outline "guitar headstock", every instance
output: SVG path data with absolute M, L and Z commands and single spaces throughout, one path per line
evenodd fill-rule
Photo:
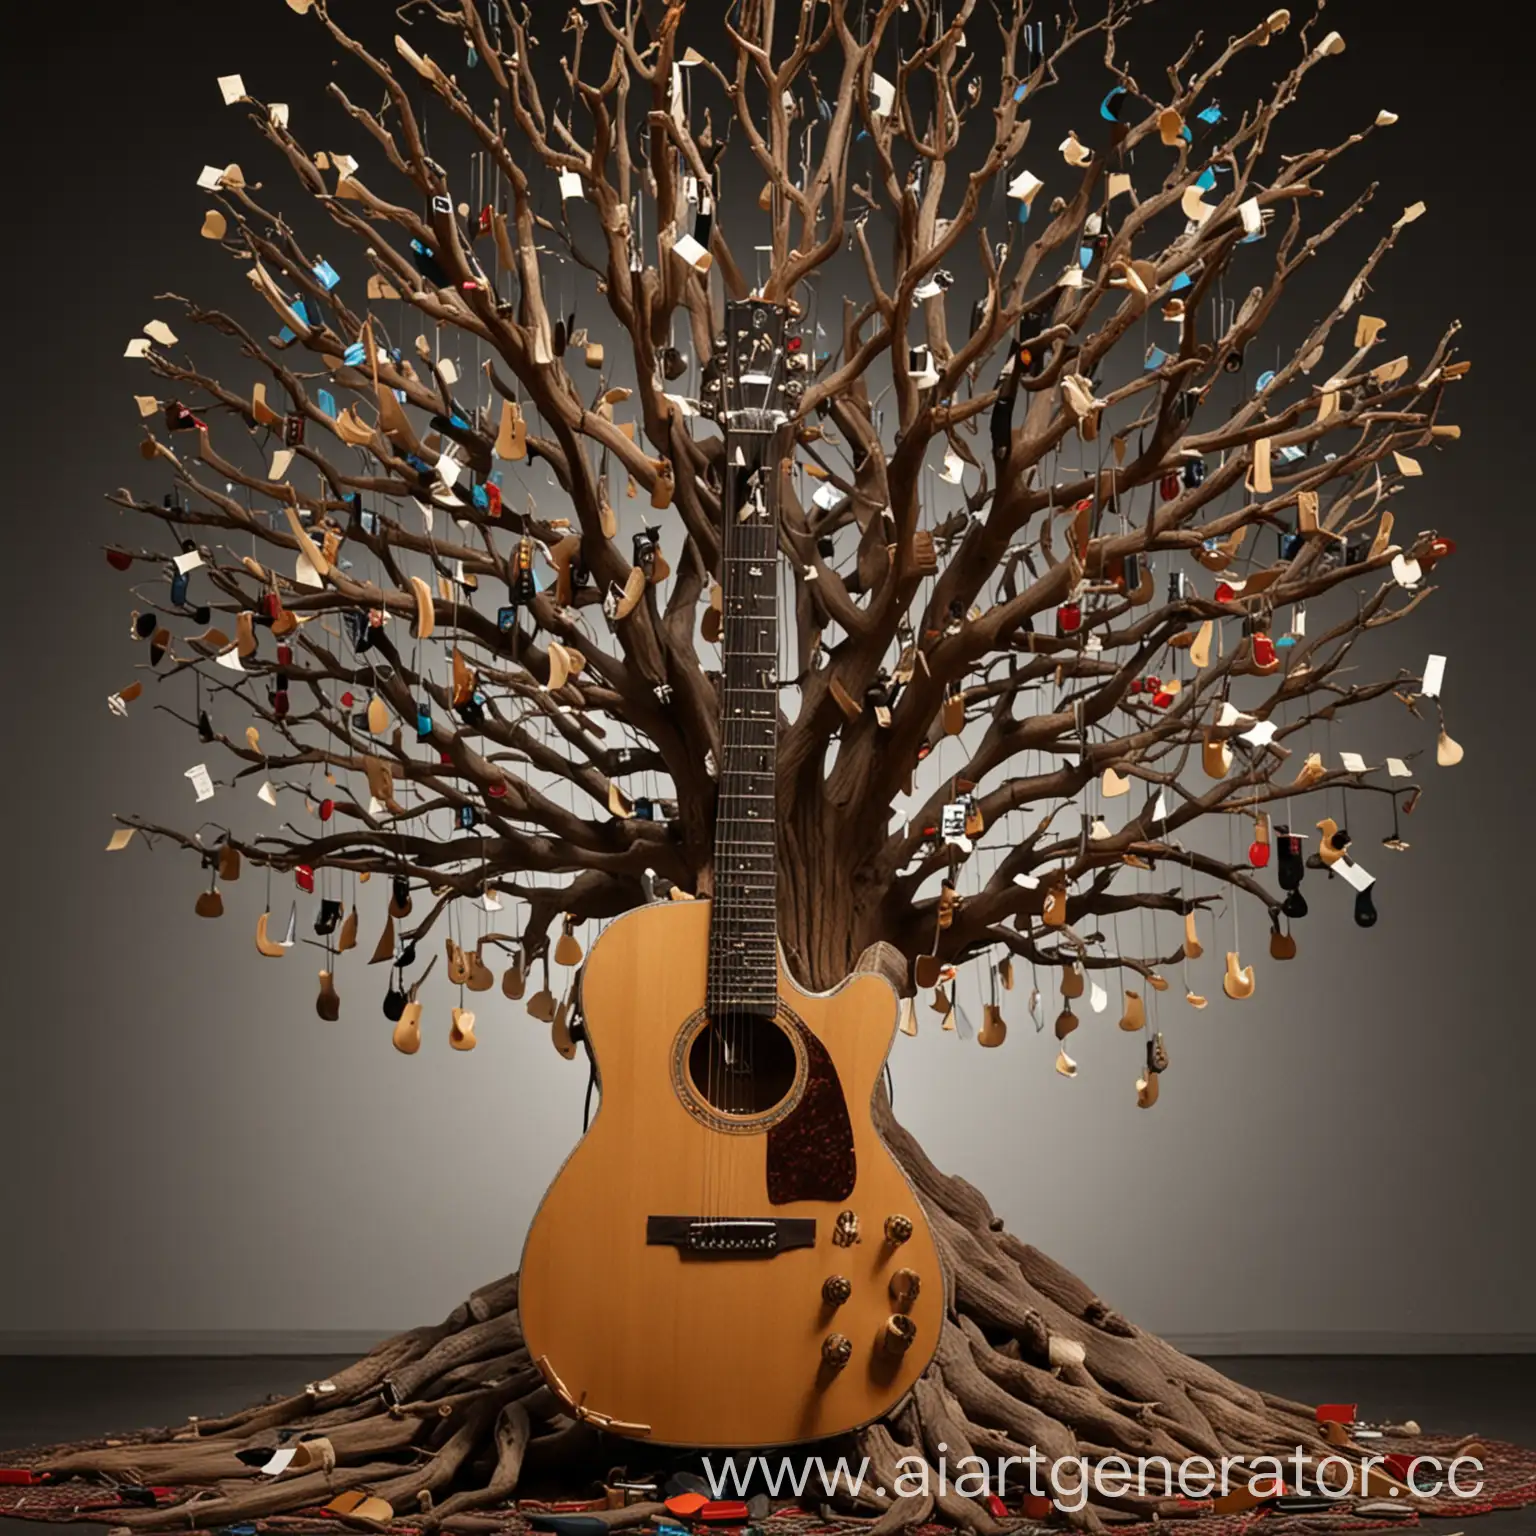
M 716 382 L 720 391 L 719 419 L 730 432 L 771 433 L 784 423 L 797 406 L 804 389 L 803 374 L 807 365 L 800 337 L 785 306 L 755 298 L 727 303 L 724 333 L 716 342 Z

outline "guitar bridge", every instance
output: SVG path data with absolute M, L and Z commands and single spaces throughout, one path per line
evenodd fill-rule
M 674 1246 L 688 1254 L 708 1258 L 770 1258 L 787 1249 L 815 1246 L 815 1223 L 813 1219 L 739 1218 L 671 1216 L 650 1216 L 647 1222 L 647 1244 L 651 1246 Z

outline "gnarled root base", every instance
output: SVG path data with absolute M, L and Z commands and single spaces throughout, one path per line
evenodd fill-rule
M 876 1536 L 934 1519 L 988 1534 L 1003 1528 L 982 1503 L 940 1487 L 936 1471 L 925 1494 L 896 1494 L 902 1458 L 946 1459 L 952 1476 L 960 1457 L 1059 1457 L 1191 1458 L 1327 1456 L 1364 1457 L 1326 1444 L 1310 1408 L 1243 1387 L 1129 1324 L 1054 1261 L 1005 1232 L 980 1193 L 965 1180 L 940 1174 L 913 1139 L 886 1112 L 882 1129 L 923 1198 L 949 1271 L 948 1316 L 934 1365 L 891 1418 L 830 1451 L 869 1457 L 870 1486 L 847 1511 L 872 1517 Z M 140 1530 L 208 1528 L 315 1507 L 348 1490 L 363 1489 L 424 1529 L 490 1529 L 482 1512 L 523 1494 L 582 1496 L 620 1465 L 634 1474 L 667 1469 L 687 1458 L 609 1436 L 572 1417 L 541 1379 L 522 1342 L 515 1275 L 476 1292 L 439 1325 L 398 1335 L 324 1383 L 231 1416 L 113 1446 L 55 1454 L 40 1464 L 50 1470 L 191 1489 L 190 1503 L 112 1512 L 115 1525 Z M 236 1455 L 323 1436 L 317 1465 L 272 1479 Z M 1153 1517 L 1161 1497 L 1093 1499 L 1078 1513 L 1054 1517 L 1089 1532 L 1130 1516 Z M 614 1528 L 643 1523 L 658 1506 L 639 1505 L 597 1514 Z

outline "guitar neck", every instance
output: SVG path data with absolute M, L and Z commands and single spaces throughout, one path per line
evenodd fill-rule
M 709 982 L 709 1010 L 770 1013 L 777 1004 L 776 778 L 778 619 L 778 433 L 727 431 L 722 551 L 722 653 L 721 720 Z

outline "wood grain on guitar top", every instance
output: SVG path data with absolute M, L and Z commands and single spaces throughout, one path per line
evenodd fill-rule
M 857 1180 L 846 1199 L 770 1204 L 767 1183 L 768 1132 L 717 1131 L 684 1105 L 674 1077 L 678 1034 L 705 1003 L 711 903 L 700 901 L 645 906 L 614 921 L 593 948 L 583 978 L 584 1013 L 603 1091 L 597 1117 L 546 1195 L 529 1232 L 521 1269 L 519 1303 L 528 1349 L 583 1411 L 645 1430 L 658 1443 L 704 1447 L 781 1445 L 844 1432 L 885 1414 L 921 1375 L 937 1344 L 944 1296 L 939 1261 L 917 1198 L 873 1126 L 870 1104 L 896 1025 L 896 998 L 884 978 L 856 974 L 829 995 L 806 994 L 781 970 L 780 997 L 823 1046 L 837 1072 L 852 1125 Z M 762 1258 L 703 1257 L 647 1242 L 647 1218 L 657 1215 L 814 1220 L 815 1243 Z M 893 1313 L 910 1317 L 916 1337 L 905 1353 L 893 1353 L 884 1340 Z M 846 1336 L 852 1352 L 840 1370 L 827 1366 L 822 1351 L 829 1334 Z M 859 1217 L 859 1240 L 845 1247 L 833 1239 L 843 1210 Z M 891 1215 L 910 1219 L 913 1235 L 897 1245 L 887 1240 L 884 1224 Z M 848 1298 L 836 1307 L 824 1299 L 823 1285 L 836 1275 L 850 1282 Z

